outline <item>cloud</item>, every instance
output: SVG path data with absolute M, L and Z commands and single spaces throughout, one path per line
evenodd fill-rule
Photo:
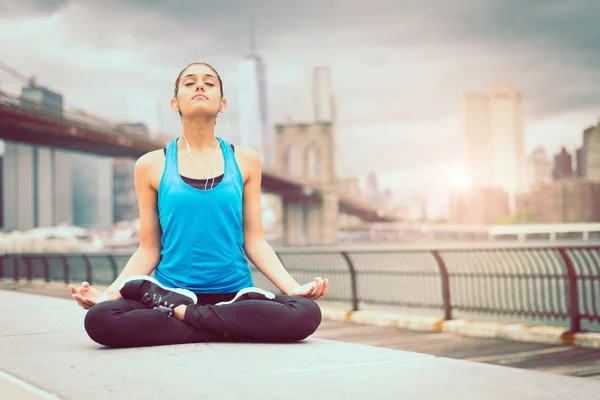
M 26 16 L 51 14 L 58 11 L 68 3 L 68 0 L 4 0 L 0 6 L 0 15 L 16 17 L 14 16 Z
M 144 119 L 175 134 L 179 131 L 179 119 L 166 109 L 178 71 L 190 61 L 206 61 L 215 66 L 223 78 L 229 103 L 230 137 L 237 138 L 237 90 L 244 83 L 237 75 L 237 63 L 249 50 L 249 18 L 254 19 L 257 47 L 267 66 L 269 110 L 272 122 L 312 119 L 311 72 L 313 65 L 330 65 L 340 125 L 339 162 L 343 175 L 364 173 L 364 164 L 382 171 L 426 168 L 434 163 L 450 161 L 459 151 L 460 99 L 465 90 L 483 90 L 496 80 L 512 82 L 523 93 L 531 131 L 526 138 L 533 145 L 547 140 L 543 132 L 555 123 L 566 132 L 552 135 L 554 145 L 580 133 L 581 118 L 568 119 L 570 126 L 557 122 L 561 115 L 587 115 L 600 108 L 600 87 L 598 78 L 600 27 L 597 23 L 600 5 L 596 0 L 569 2 L 554 0 L 506 0 L 404 1 L 394 0 L 363 2 L 358 0 L 285 2 L 232 0 L 225 2 L 130 0 L 106 0 L 95 2 L 37 1 L 29 0 L 3 4 L 0 31 L 0 53 L 12 55 L 4 61 L 27 75 L 36 74 L 41 82 L 63 93 L 68 103 L 115 120 Z

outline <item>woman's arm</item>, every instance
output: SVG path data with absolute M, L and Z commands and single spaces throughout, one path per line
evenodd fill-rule
M 140 244 L 138 248 L 130 258 L 122 272 L 104 293 L 90 286 L 88 282 L 83 282 L 77 289 L 73 285 L 69 286 L 72 296 L 81 307 L 88 309 L 100 302 L 122 298 L 119 290 L 124 280 L 130 276 L 139 275 L 149 275 L 156 267 L 160 261 L 161 243 L 161 231 L 158 217 L 157 204 L 157 192 L 152 182 L 153 172 L 156 164 L 157 152 L 153 152 L 140 157 L 136 163 L 134 173 L 136 194 L 138 200 L 140 219 Z
M 158 154 L 154 152 L 143 155 L 136 161 L 134 172 L 135 188 L 138 201 L 140 225 L 140 243 L 138 248 L 130 258 L 123 270 L 114 282 L 108 288 L 105 293 L 109 299 L 121 298 L 119 291 L 123 281 L 130 276 L 139 275 L 149 275 L 157 266 L 160 260 L 161 244 L 161 231 L 158 214 L 157 203 L 157 191 L 152 184 L 152 174 L 155 168 Z
M 287 271 L 266 239 L 263 231 L 260 201 L 262 174 L 259 156 L 256 152 L 247 148 L 239 149 L 236 145 L 236 152 L 243 153 L 244 159 L 244 165 L 247 171 L 247 177 L 244 185 L 243 200 L 244 251 L 251 262 L 276 286 L 286 295 L 299 295 L 316 299 L 322 297 L 326 294 L 328 281 L 316 277 L 314 282 L 301 286 Z

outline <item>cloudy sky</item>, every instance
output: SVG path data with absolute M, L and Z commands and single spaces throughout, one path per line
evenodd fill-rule
M 144 121 L 153 129 L 179 134 L 179 120 L 167 109 L 176 75 L 190 61 L 205 61 L 215 66 L 223 78 L 225 94 L 229 101 L 230 132 L 218 129 L 216 133 L 236 142 L 236 92 L 242 83 L 237 76 L 238 63 L 249 51 L 249 17 L 255 20 L 257 49 L 267 66 L 269 109 L 271 122 L 312 120 L 311 75 L 313 66 L 330 66 L 333 78 L 333 89 L 339 116 L 339 175 L 364 177 L 368 171 L 378 172 L 382 186 L 391 189 L 401 201 L 419 192 L 439 201 L 451 183 L 460 151 L 460 97 L 465 91 L 486 88 L 495 82 L 510 82 L 523 93 L 525 99 L 527 152 L 540 145 L 555 154 L 563 144 L 570 152 L 581 144 L 581 130 L 597 121 L 600 110 L 600 2 L 596 0 L 563 1 L 559 0 L 380 0 L 228 1 L 172 0 L 7 0 L 0 5 L 0 60 L 27 76 L 36 75 L 38 82 L 65 95 L 67 105 L 116 121 Z M 17 91 L 21 82 L 0 71 L 0 87 Z

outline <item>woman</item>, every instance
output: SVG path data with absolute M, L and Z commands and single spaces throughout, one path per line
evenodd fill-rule
M 183 134 L 164 149 L 144 154 L 135 164 L 135 185 L 140 213 L 140 244 L 115 282 L 103 293 L 84 282 L 77 288 L 70 286 L 72 296 L 87 312 L 85 319 L 85 329 L 92 340 L 107 346 L 141 346 L 228 340 L 232 339 L 271 342 L 301 341 L 316 331 L 321 321 L 320 309 L 314 301 L 324 296 L 328 289 L 328 281 L 319 277 L 305 285 L 298 284 L 284 268 L 263 235 L 260 202 L 261 176 L 260 161 L 256 151 L 240 146 L 233 146 L 214 135 L 217 113 L 225 111 L 226 104 L 221 78 L 214 68 L 204 63 L 193 63 L 186 67 L 177 78 L 171 108 L 182 116 Z M 276 295 L 254 287 L 246 257 L 286 295 Z

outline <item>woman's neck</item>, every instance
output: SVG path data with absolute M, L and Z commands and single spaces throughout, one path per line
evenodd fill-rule
M 183 120 L 183 135 L 185 138 L 191 149 L 200 152 L 206 150 L 213 149 L 219 145 L 214 134 L 214 119 L 202 120 L 194 119 L 196 120 Z M 185 146 L 185 142 L 181 144 Z

